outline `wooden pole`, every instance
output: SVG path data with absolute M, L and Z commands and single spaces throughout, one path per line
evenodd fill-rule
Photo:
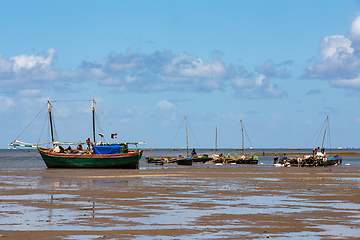
M 323 149 L 324 142 L 327 128 L 328 122 L 328 116 L 327 116 L 326 120 L 325 131 L 324 129 L 324 134 L 322 142 L 322 145 L 320 150 Z
M 92 121 L 93 135 L 93 139 L 95 145 L 96 141 L 95 135 L 96 137 L 95 130 L 95 109 L 94 104 L 95 102 L 93 98 L 92 101 L 92 108 L 91 106 L 92 110 Z
M 244 136 L 243 125 L 242 120 L 240 120 L 242 133 L 242 153 L 244 156 Z
M 51 134 L 52 144 L 54 148 L 54 142 L 53 127 L 52 117 L 51 110 L 51 105 L 49 99 L 48 101 L 48 106 L 49 118 L 50 122 Z
M 186 137 L 187 151 L 187 156 L 189 156 L 188 151 L 188 133 L 187 126 L 186 115 L 185 117 L 185 121 L 186 133 Z
M 215 155 L 217 152 L 217 125 L 215 125 L 215 133 L 216 131 L 215 140 Z

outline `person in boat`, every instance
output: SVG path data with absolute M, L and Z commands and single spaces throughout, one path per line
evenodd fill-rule
M 67 147 L 66 152 L 71 153 L 73 153 L 73 151 L 71 147 L 72 146 L 68 146 L 68 149 Z
M 89 137 L 86 141 L 87 147 L 87 149 L 90 149 L 90 139 Z
M 324 154 L 325 152 L 325 148 L 323 146 L 321 149 L 321 153 Z
M 319 147 L 315 148 L 314 147 L 313 152 L 314 157 L 316 155 L 319 148 Z
M 279 163 L 284 164 L 286 162 L 287 158 L 285 153 L 279 157 Z
M 191 153 L 192 156 L 197 155 L 197 154 L 194 148 L 193 149 Z
M 82 145 L 80 143 L 77 147 L 77 150 L 82 150 Z

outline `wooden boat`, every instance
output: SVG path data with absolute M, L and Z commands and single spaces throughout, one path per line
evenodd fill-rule
M 339 155 L 335 155 L 332 157 L 328 158 L 326 155 L 324 145 L 325 138 L 328 124 L 328 116 L 327 116 L 325 124 L 324 133 L 321 148 L 314 148 L 312 154 L 307 155 L 302 158 L 298 157 L 294 158 L 289 158 L 285 156 L 282 155 L 279 160 L 276 164 L 277 158 L 274 158 L 274 165 L 277 164 L 287 164 L 291 166 L 306 167 L 328 166 L 333 165 L 337 165 L 342 163 L 342 159 Z
M 314 166 L 322 166 L 337 165 L 342 162 L 341 156 L 335 155 L 332 157 L 329 158 L 325 155 L 327 155 L 325 151 L 324 144 L 329 121 L 329 117 L 327 115 L 325 125 L 323 138 L 322 141 L 321 148 L 315 148 L 314 147 L 312 157 L 310 154 L 310 161 L 312 161 Z
M 152 163 L 164 165 L 162 164 L 167 163 L 172 163 L 176 162 L 176 159 L 172 157 L 168 156 L 170 157 L 150 157 L 146 156 L 147 163 Z
M 238 159 L 237 158 L 236 164 L 258 164 L 258 156 L 254 155 L 250 156 L 243 156 L 242 158 Z
M 53 151 L 53 148 L 44 148 L 38 147 L 38 150 L 45 163 L 48 168 L 120 168 L 139 169 L 139 159 L 141 158 L 142 152 L 141 150 L 130 150 L 123 153 L 113 154 L 94 154 L 90 151 L 82 154 L 66 153 L 58 153 Z M 112 145 L 108 147 L 120 148 L 119 145 Z M 99 147 L 106 146 L 105 144 L 100 146 L 94 146 L 94 148 Z
M 212 160 L 214 159 L 207 154 L 202 154 L 204 155 L 196 155 L 192 156 L 193 162 L 199 162 L 204 163 Z
M 191 166 L 193 164 L 193 160 L 192 157 L 188 157 L 190 158 L 181 158 L 177 159 L 177 164 L 180 165 L 186 165 Z
M 240 120 L 242 133 L 242 149 L 241 147 L 242 152 L 242 156 L 236 158 L 236 164 L 258 164 L 258 156 L 254 155 L 252 155 L 246 156 L 244 153 L 244 129 L 243 125 L 242 120 Z
M 332 165 L 341 164 L 342 162 L 342 158 L 338 155 L 336 153 L 333 157 L 329 158 L 326 159 L 326 165 Z
M 33 147 L 36 146 L 43 160 L 48 168 L 122 168 L 139 169 L 139 161 L 142 155 L 143 150 L 129 150 L 127 145 L 132 144 L 136 145 L 140 143 L 106 143 L 96 142 L 95 135 L 95 101 L 92 100 L 93 137 L 93 142 L 91 143 L 89 138 L 87 141 L 88 149 L 84 150 L 80 146 L 86 143 L 62 143 L 67 145 L 72 144 L 77 144 L 80 148 L 80 150 L 76 149 L 74 150 L 70 149 L 67 151 L 62 147 L 60 142 L 55 142 L 53 131 L 53 124 L 51 112 L 52 104 L 48 100 L 48 108 L 50 123 L 51 136 L 52 140 L 51 143 L 53 147 L 49 148 L 39 147 L 40 144 L 28 144 Z M 15 147 L 25 145 L 23 144 L 18 144 L 22 142 L 16 140 L 11 145 Z M 90 144 L 93 147 L 90 150 Z
M 178 156 L 176 159 L 177 164 L 180 165 L 189 165 L 189 166 L 193 164 L 193 160 L 192 156 L 193 155 L 189 156 L 188 141 L 188 136 L 187 123 L 186 116 L 184 116 L 185 123 L 186 135 L 187 154 L 186 157 Z

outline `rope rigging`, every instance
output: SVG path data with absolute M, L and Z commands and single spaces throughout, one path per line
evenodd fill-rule
M 185 118 L 184 118 L 179 127 L 173 140 L 171 143 L 170 148 L 172 148 L 174 142 L 177 136 L 185 121 Z M 187 122 L 187 123 L 195 140 L 198 145 L 198 148 L 201 148 L 199 143 L 190 125 L 188 121 Z
M 305 147 L 306 148 L 308 148 L 311 143 L 314 146 L 319 143 L 323 133 L 324 133 L 327 120 L 325 118 L 325 120 L 318 130 L 315 133 Z M 328 133 L 330 147 L 331 149 L 330 134 L 330 130 L 329 121 L 327 126 L 328 130 L 327 129 Z M 315 139 L 317 140 L 313 141 L 316 136 L 318 137 Z M 318 145 L 317 147 L 319 147 Z
M 24 145 L 31 146 L 29 145 L 36 146 L 43 145 L 51 143 L 59 144 L 59 141 L 53 140 L 55 139 L 60 139 L 59 134 L 67 134 L 63 130 L 62 126 L 60 133 L 58 130 L 59 125 L 55 123 L 53 116 L 51 119 L 51 112 L 56 113 L 56 118 L 61 119 L 60 123 L 63 123 L 73 136 L 77 139 L 78 143 L 71 143 L 71 145 L 76 144 L 84 144 L 78 135 L 80 130 L 84 136 L 88 136 L 88 133 L 85 133 L 82 128 L 76 129 L 76 133 L 71 126 L 78 126 L 75 124 L 71 123 L 71 118 L 67 117 L 66 122 L 64 117 L 60 113 L 51 103 L 58 102 L 88 102 L 94 100 L 86 100 L 72 101 L 48 101 L 22 132 L 19 135 L 16 139 L 24 139 L 24 136 L 29 135 L 30 131 L 30 128 L 32 128 L 32 138 L 34 134 L 34 130 L 38 129 L 36 135 L 40 134 L 36 144 L 29 144 L 23 143 L 17 140 L 13 140 L 14 147 L 19 146 L 19 142 L 23 147 Z M 108 124 L 115 132 L 110 133 L 111 138 L 115 138 L 118 136 L 125 142 L 126 142 L 124 138 L 118 134 L 116 130 L 97 103 L 96 108 L 99 112 L 95 112 L 96 122 L 95 120 L 97 130 L 99 130 L 98 134 L 102 133 L 103 128 L 100 116 L 106 120 Z M 48 127 L 48 134 L 44 134 L 46 124 Z M 50 135 L 51 132 L 50 129 L 52 125 L 54 139 Z M 42 126 L 41 124 L 40 118 L 44 119 Z M 40 140 L 44 138 L 46 143 L 40 143 L 41 141 L 44 142 L 44 140 Z M 45 113 L 45 116 L 41 115 Z M 104 136 L 103 134 L 100 135 Z M 64 136 L 61 137 L 64 138 Z

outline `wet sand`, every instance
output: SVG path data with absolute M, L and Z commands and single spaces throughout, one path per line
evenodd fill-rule
M 342 166 L 307 168 L 276 168 L 272 166 L 263 166 L 195 164 L 192 166 L 169 165 L 147 167 L 138 170 L 86 169 L 48 169 L 15 171 L 9 170 L 0 170 L 0 220 L 0 236 L 6 239 L 267 239 L 357 239 L 360 234 L 360 175 L 358 166 Z

